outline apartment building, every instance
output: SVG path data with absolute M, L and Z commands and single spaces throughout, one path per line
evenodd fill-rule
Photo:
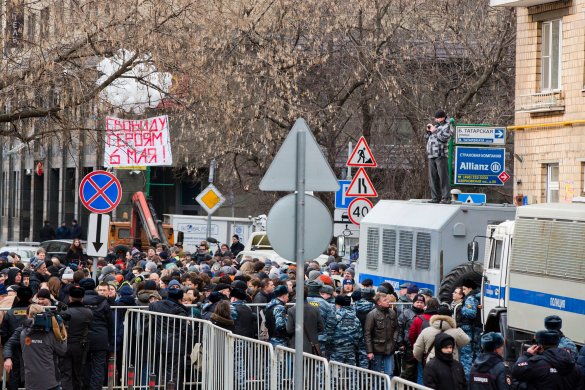
M 529 203 L 556 202 L 569 202 L 585 193 L 585 0 L 491 0 L 491 6 L 513 7 L 517 16 L 515 110 L 515 123 L 510 129 L 514 131 L 515 172 L 514 183 L 514 194 L 526 196 Z

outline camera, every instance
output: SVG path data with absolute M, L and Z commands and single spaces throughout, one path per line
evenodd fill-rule
M 56 302 L 56 308 L 47 310 L 43 313 L 36 314 L 33 318 L 33 327 L 42 329 L 47 332 L 51 330 L 53 325 L 52 321 L 53 317 L 56 318 L 58 324 L 61 325 L 63 320 L 60 314 L 62 310 L 67 310 L 67 305 L 61 302 Z

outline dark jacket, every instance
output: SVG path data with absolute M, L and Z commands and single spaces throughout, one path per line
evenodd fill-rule
M 234 323 L 233 319 L 229 318 L 222 317 L 215 313 L 213 313 L 210 318 L 211 322 L 211 323 L 224 329 L 233 332 L 234 330 Z
M 261 290 L 259 290 L 256 294 L 253 299 L 253 303 L 258 304 L 265 304 L 269 303 L 272 299 L 272 297 L 271 296 L 266 294 Z
M 51 240 L 55 239 L 55 232 L 53 228 L 48 224 L 45 224 L 40 230 L 40 242 L 44 241 Z
M 486 352 L 480 354 L 476 359 L 471 369 L 469 384 L 469 390 L 509 390 L 511 387 L 511 376 L 507 368 L 504 364 L 503 358 L 496 353 L 490 352 Z
M 2 323 L 0 327 L 0 333 L 2 345 L 4 345 L 12 335 L 17 328 L 21 326 L 23 322 L 27 319 L 27 309 L 30 303 L 24 302 L 16 302 L 11 309 L 7 311 L 7 312 L 3 319 Z
M 577 358 L 577 364 L 579 369 L 580 369 L 582 377 L 585 378 L 585 347 L 582 347 L 579 352 L 579 354 Z
M 156 320 L 149 322 L 153 328 L 150 333 L 153 338 L 154 336 L 155 348 L 159 348 L 164 351 L 181 355 L 191 351 L 192 345 L 187 346 L 187 343 L 191 344 L 190 329 L 184 321 L 174 320 L 169 320 L 169 318 L 162 316 L 156 316 Z M 161 301 L 150 303 L 148 307 L 150 311 L 166 314 L 190 317 L 189 309 L 174 299 L 167 299 Z M 145 330 L 145 334 L 149 334 L 149 330 Z
M 89 350 L 97 351 L 110 350 L 109 342 L 113 333 L 113 321 L 110 308 L 106 298 L 97 294 L 95 291 L 86 291 L 83 301 L 86 307 L 92 311 L 93 315 L 93 319 L 90 325 L 88 335 Z
M 56 239 L 65 239 L 69 238 L 69 228 L 65 226 L 60 226 L 56 229 L 55 236 L 56 234 Z
M 303 318 L 304 322 L 303 327 L 304 327 L 303 334 L 303 352 L 312 353 L 312 344 L 319 345 L 318 336 L 324 329 L 324 323 L 320 312 L 318 308 L 305 301 L 304 304 L 304 313 Z M 291 338 L 289 344 L 291 348 L 295 348 L 295 331 L 296 307 L 294 306 L 288 308 L 288 319 L 286 325 L 286 329 Z
M 234 321 L 234 328 L 233 332 L 238 335 L 252 338 L 256 335 L 257 331 L 257 318 L 255 313 L 251 309 L 243 300 L 237 300 L 231 303 L 232 313 L 232 317 Z
M 567 350 L 558 348 L 551 348 L 541 354 L 533 355 L 526 353 L 519 358 L 512 368 L 512 375 L 514 380 L 525 385 L 525 390 L 546 390 L 579 389 L 583 384 L 583 379 L 579 370 L 570 354 Z
M 442 353 L 440 345 L 444 340 L 449 339 L 455 344 L 453 337 L 444 333 L 440 333 L 435 338 L 435 357 L 426 364 L 423 373 L 423 381 L 425 386 L 438 390 L 462 390 L 466 389 L 466 381 L 463 366 L 456 360 L 454 360 L 452 355 L 446 355 Z
M 77 238 L 81 239 L 82 233 L 82 229 L 80 225 L 79 224 L 75 224 L 74 226 L 73 224 L 69 231 L 69 238 L 73 239 Z
M 230 252 L 234 255 L 232 256 L 237 256 L 239 252 L 243 251 L 245 247 L 242 243 L 238 241 L 239 242 L 233 243 L 232 243 L 230 247 Z
M 377 307 L 369 312 L 366 318 L 364 329 L 366 352 L 370 353 L 388 355 L 394 353 L 399 331 L 397 316 L 394 310 L 390 309 L 381 309 Z
M 82 345 L 87 343 L 87 336 L 89 331 L 89 327 L 93 319 L 93 313 L 91 309 L 86 307 L 82 302 L 72 302 L 68 305 L 67 310 L 63 311 L 62 316 L 64 318 L 67 329 L 67 335 L 68 351 L 73 347 Z
M 84 252 L 80 249 L 78 250 L 70 248 L 67 253 L 64 261 L 65 265 L 68 265 L 72 263 L 76 264 L 85 263 L 86 261 L 87 256 L 82 253 Z
M 48 280 L 47 279 L 44 274 L 43 275 L 35 271 L 33 271 L 30 276 L 29 282 L 29 286 L 33 292 L 33 294 L 36 294 L 40 288 L 40 284 Z
M 33 390 L 44 390 L 54 388 L 60 384 L 58 376 L 59 370 L 58 366 L 59 360 L 54 356 L 65 356 L 67 349 L 67 343 L 58 341 L 55 337 L 52 331 L 46 331 L 42 329 L 38 329 L 32 326 L 32 319 L 27 319 L 13 334 L 4 347 L 4 354 L 5 358 L 12 358 L 14 352 L 19 344 L 22 351 L 22 358 L 24 365 L 24 371 L 21 371 L 24 375 L 26 379 L 26 389 Z

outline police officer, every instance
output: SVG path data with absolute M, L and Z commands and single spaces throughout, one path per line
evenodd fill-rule
M 326 324 L 328 320 L 334 313 L 334 306 L 327 302 L 321 293 L 326 290 L 328 291 L 333 290 L 331 286 L 325 286 L 328 288 L 324 290 L 324 287 L 322 283 L 318 281 L 312 281 L 307 283 L 308 291 L 307 302 L 311 305 L 319 309 L 324 324 Z M 319 343 L 322 356 L 327 358 L 328 356 L 326 348 L 326 334 L 324 329 L 318 336 Z
M 482 330 L 479 309 L 479 293 L 477 290 L 477 285 L 472 279 L 466 278 L 462 284 L 463 293 L 465 294 L 464 303 L 461 309 L 461 315 L 462 321 L 461 328 L 467 335 L 471 339 L 470 343 L 461 348 L 460 355 L 460 361 L 464 368 L 466 378 L 469 378 L 469 374 L 471 369 L 472 364 L 479 352 L 479 342 Z
M 559 316 L 555 315 L 551 315 L 546 317 L 544 321 L 545 328 L 548 330 L 557 331 L 559 334 L 560 338 L 558 347 L 561 348 L 567 349 L 571 354 L 576 361 L 578 353 L 575 343 L 570 339 L 565 336 L 561 330 L 562 326 L 562 320 Z
M 338 295 L 335 299 L 336 309 L 334 314 L 329 318 L 325 327 L 325 331 L 327 336 L 327 349 L 329 352 L 330 360 L 356 366 L 361 349 L 365 354 L 365 347 L 361 325 L 357 317 L 355 312 L 351 307 L 351 297 L 346 295 Z
M 569 351 L 562 348 L 558 348 L 559 334 L 555 331 L 543 330 L 535 334 L 536 344 L 529 347 L 525 354 L 518 359 L 512 370 L 512 377 L 516 381 L 530 389 L 537 390 L 566 389 L 577 389 L 581 388 L 583 379 Z
M 265 321 L 269 336 L 269 342 L 274 346 L 284 346 L 288 347 L 288 335 L 286 330 L 287 316 L 287 310 L 285 306 L 289 299 L 288 288 L 283 285 L 279 285 L 274 291 L 275 298 L 270 301 L 266 307 L 265 312 Z
M 78 285 L 74 285 L 69 290 L 70 302 L 66 310 L 61 314 L 65 320 L 68 333 L 67 348 L 66 354 L 61 360 L 61 368 L 62 384 L 63 390 L 73 390 L 83 388 L 83 379 L 82 381 L 83 365 L 86 357 L 87 347 L 87 334 L 94 315 L 91 310 L 82 303 L 86 291 Z
M 484 334 L 481 338 L 481 348 L 483 352 L 476 359 L 471 369 L 469 385 L 469 390 L 483 390 L 487 389 L 494 390 L 509 390 L 511 387 L 511 376 L 507 368 L 504 363 L 503 357 L 504 349 L 504 339 L 500 333 L 492 332 Z

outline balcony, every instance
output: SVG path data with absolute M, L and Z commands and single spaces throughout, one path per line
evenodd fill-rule
M 548 92 L 534 93 L 516 96 L 516 104 L 515 111 L 518 112 L 541 113 L 556 112 L 563 112 L 565 109 L 564 97 L 561 90 Z
M 495 7 L 529 7 L 534 6 L 541 5 L 554 2 L 560 0 L 490 0 L 490 6 Z

